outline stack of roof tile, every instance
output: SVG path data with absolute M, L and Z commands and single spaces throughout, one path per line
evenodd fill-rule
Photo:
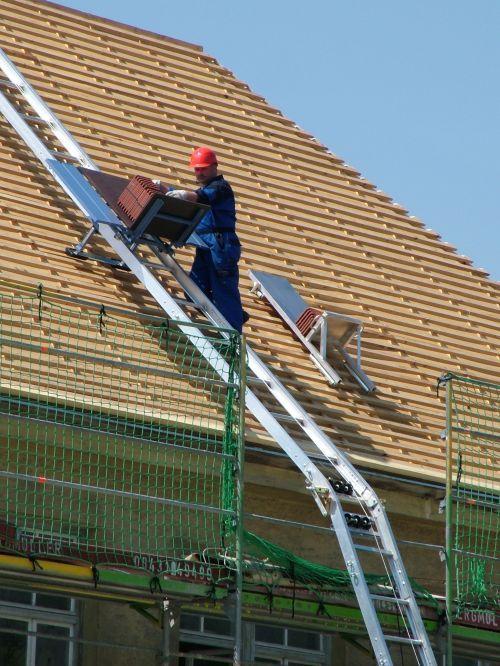
M 123 211 L 130 217 L 133 222 L 137 221 L 155 196 L 162 193 L 159 187 L 151 179 L 143 176 L 135 175 L 129 182 L 121 194 L 118 199 L 118 204 Z
M 308 307 L 301 314 L 295 322 L 297 327 L 303 336 L 308 336 L 307 335 L 318 318 L 322 313 L 322 311 L 316 308 Z

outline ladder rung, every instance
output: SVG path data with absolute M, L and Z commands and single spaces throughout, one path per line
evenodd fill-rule
M 353 503 L 359 505 L 360 503 L 360 498 L 353 494 L 350 495 L 342 493 L 335 491 L 336 496 L 342 501 L 340 502 Z
M 398 636 L 384 635 L 384 640 L 388 641 L 407 644 L 414 645 L 422 645 L 423 641 L 419 639 L 415 639 L 411 638 Z
M 63 158 L 72 160 L 80 162 L 80 158 L 72 155 L 68 152 L 62 151 L 52 150 L 54 151 L 49 151 L 51 155 L 52 155 L 57 158 Z
M 174 298 L 174 299 L 176 303 L 185 307 L 190 307 L 195 309 L 202 310 L 202 307 L 198 304 L 192 301 L 186 299 L 180 298 Z M 168 267 L 164 267 L 165 269 Z
M 370 538 L 380 537 L 380 533 L 373 531 L 373 529 L 366 529 L 351 527 L 348 526 L 349 531 L 357 536 Z
M 39 116 L 37 116 L 29 114 L 19 114 L 20 116 L 26 120 L 30 121 L 34 121 L 47 123 L 49 121 L 47 121 Z
M 389 596 L 374 594 L 370 594 L 370 596 L 373 600 L 377 600 L 381 601 L 394 603 L 404 605 L 408 605 L 410 604 L 409 600 Z
M 163 264 L 157 263 L 158 262 L 141 261 L 141 263 L 149 268 L 152 268 L 158 270 L 165 270 L 170 272 L 172 271 L 168 267 Z
M 271 413 L 272 416 L 278 421 L 291 422 L 295 423 L 304 421 L 303 420 L 303 419 L 298 418 L 294 418 L 294 417 L 288 414 L 275 413 Z
M 17 86 L 9 80 L 7 79 L 0 79 L 0 85 L 2 85 L 6 87 L 9 87 L 17 89 L 19 87 Z
M 304 424 L 304 419 L 303 419 L 299 417 L 294 417 L 288 414 L 275 413 L 271 413 L 272 416 L 279 422 L 292 423 L 302 425 Z
M 353 544 L 356 549 L 367 552 L 371 552 L 389 557 L 394 557 L 393 552 L 386 549 L 371 546 L 367 546 L 360 544 Z
M 246 381 L 248 382 L 246 383 L 254 384 L 265 385 L 265 381 L 258 377 L 252 377 L 248 376 Z

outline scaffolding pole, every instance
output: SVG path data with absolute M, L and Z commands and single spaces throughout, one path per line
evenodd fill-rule
M 181 604 L 166 597 L 162 602 L 160 610 L 161 616 L 162 638 L 162 657 L 161 666 L 178 666 L 180 620 Z
M 233 658 L 234 666 L 241 666 L 242 662 L 242 610 L 243 588 L 243 531 L 244 509 L 244 436 L 240 436 L 237 460 L 236 497 L 237 530 L 236 541 L 236 561 L 235 620 L 235 644 Z M 245 433 L 245 403 L 247 358 L 246 351 L 246 339 L 243 334 L 240 339 L 240 361 L 239 376 L 240 380 L 239 411 L 239 433 Z
M 452 644 L 453 632 L 453 577 L 454 573 L 453 562 L 453 500 L 452 496 L 453 480 L 453 439 L 452 416 L 452 385 L 450 379 L 446 383 L 446 491 L 445 508 L 446 524 L 445 531 L 446 577 L 445 589 L 446 603 L 446 666 L 452 666 L 452 662 L 453 648 Z

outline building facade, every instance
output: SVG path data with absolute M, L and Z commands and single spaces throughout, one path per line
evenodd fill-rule
M 303 477 L 250 413 L 242 432 L 236 387 L 222 387 L 167 324 L 154 299 L 130 274 L 98 261 L 77 261 L 64 252 L 83 236 L 89 224 L 33 157 L 5 121 L 0 124 L 0 231 L 2 242 L 2 404 L 0 493 L 7 515 L 1 517 L 0 661 L 11 664 L 177 664 L 231 663 L 236 621 L 231 589 L 235 567 L 230 522 L 236 514 L 247 533 L 259 536 L 261 569 L 248 567 L 244 574 L 242 643 L 245 662 L 289 665 L 374 663 L 360 613 L 341 572 L 346 569 L 334 535 L 318 510 Z M 238 231 L 243 243 L 241 279 L 244 307 L 252 316 L 244 332 L 251 346 L 363 474 L 384 502 L 440 664 L 445 661 L 445 518 L 442 501 L 446 493 L 445 397 L 435 384 L 444 371 L 495 382 L 498 376 L 498 285 L 415 218 L 252 91 L 199 47 L 38 0 L 4 0 L 0 9 L 0 45 L 104 172 L 126 178 L 140 173 L 180 187 L 192 186 L 187 156 L 194 145 L 213 145 L 238 198 Z M 378 388 L 364 393 L 334 349 L 327 358 L 343 382 L 331 386 L 290 329 L 266 301 L 253 295 L 248 269 L 284 276 L 311 307 L 363 321 L 363 368 Z M 498 616 L 487 608 L 463 612 L 453 628 L 456 666 L 487 666 L 498 662 Z M 232 475 L 237 445 L 245 441 L 243 514 L 237 510 L 238 489 Z M 378 609 L 384 625 L 394 628 L 397 616 L 389 603 L 380 600 Z M 284 574 L 294 556 L 308 562 L 302 577 Z M 395 664 L 412 663 L 409 649 L 396 645 L 391 652 Z M 369 553 L 363 563 L 374 577 L 386 575 Z M 182 267 L 189 268 L 192 251 L 185 247 L 175 253 Z M 164 285 L 179 298 L 183 295 L 178 285 L 166 276 Z M 107 503 L 91 494 L 96 486 L 109 490 Z M 141 520 L 143 503 L 155 508 L 150 521 Z M 104 256 L 109 252 L 98 238 L 91 251 Z M 160 450 L 159 442 L 173 442 L 174 454 Z M 329 568 L 328 583 L 318 575 L 318 566 Z M 292 424 L 288 431 L 301 442 L 301 430 Z

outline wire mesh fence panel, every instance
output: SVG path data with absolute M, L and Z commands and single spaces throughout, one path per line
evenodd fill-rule
M 500 385 L 475 380 L 455 375 L 448 375 L 444 378 L 449 382 L 448 419 L 449 427 L 448 440 L 450 462 L 448 472 L 450 479 L 451 497 L 447 498 L 453 508 L 451 512 L 452 522 L 451 530 L 453 571 L 452 592 L 456 616 L 467 610 L 494 610 L 499 608 L 499 573 L 498 546 L 500 498 L 500 466 L 499 462 L 500 442 Z
M 235 479 L 238 470 L 242 435 L 239 428 L 239 336 L 232 331 L 224 338 L 216 328 L 197 325 L 187 335 L 172 321 L 109 313 L 104 308 L 85 306 L 70 301 L 61 304 L 41 291 L 28 293 L 4 289 L 0 301 L 0 548 L 33 556 L 42 555 L 102 564 L 120 564 L 155 572 L 188 572 L 210 580 L 219 576 L 206 553 L 224 554 L 236 540 L 237 506 Z M 209 359 L 199 352 L 202 345 Z

